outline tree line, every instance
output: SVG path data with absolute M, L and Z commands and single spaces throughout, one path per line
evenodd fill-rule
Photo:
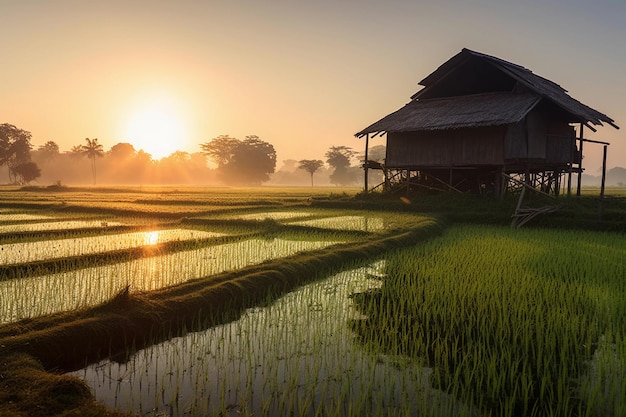
M 254 186 L 263 184 L 292 185 L 306 174 L 312 187 L 315 183 L 314 178 L 322 177 L 322 183 L 337 185 L 358 185 L 362 179 L 360 155 L 348 146 L 331 146 L 325 154 L 325 161 L 318 159 L 286 160 L 277 172 L 277 154 L 272 144 L 252 134 L 241 140 L 224 134 L 199 145 L 202 151 L 192 153 L 179 151 L 159 160 L 153 160 L 151 155 L 141 150 L 136 150 L 131 143 L 117 143 L 106 152 L 97 138 L 85 138 L 83 142 L 74 146 L 68 151 L 61 151 L 56 141 L 48 141 L 34 150 L 31 133 L 6 123 L 0 126 L 0 166 L 8 169 L 8 182 L 12 184 L 28 184 L 35 181 L 40 184 L 110 184 L 145 185 L 169 184 Z

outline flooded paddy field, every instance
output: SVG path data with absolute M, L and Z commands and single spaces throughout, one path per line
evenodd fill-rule
M 208 276 L 229 270 L 237 269 L 271 259 L 288 256 L 301 251 L 317 249 L 338 243 L 333 241 L 315 242 L 279 239 L 248 239 L 238 242 L 209 246 L 205 248 L 145 258 L 109 265 L 75 270 L 56 274 L 0 281 L 0 299 L 13 301 L 0 303 L 0 323 L 86 307 L 107 301 L 128 286 L 131 291 L 148 291 L 178 284 L 194 279 Z M 197 236 L 204 232 L 186 231 Z
M 1 196 L 0 215 L 18 216 L 1 223 L 0 227 L 30 227 L 35 235 L 5 242 L 3 264 L 27 265 L 34 260 L 64 263 L 63 257 L 188 240 L 202 242 L 193 247 L 102 265 L 72 265 L 61 272 L 0 278 L 0 353 L 5 357 L 24 351 L 42 360 L 52 377 L 85 385 L 94 400 L 112 410 L 148 416 L 261 415 L 342 416 L 382 415 L 435 416 L 625 416 L 626 317 L 626 239 L 623 233 L 511 229 L 505 226 L 441 225 L 425 215 L 405 211 L 323 208 L 303 192 L 273 191 L 265 195 L 225 189 L 222 201 L 218 192 L 99 192 L 82 190 L 54 195 Z M 148 318 L 176 323 L 166 312 L 192 302 L 197 315 L 137 348 L 132 337 L 140 330 L 106 330 L 100 350 L 111 354 L 85 356 L 81 366 L 64 369 L 42 351 L 51 349 L 72 352 L 82 339 L 70 329 L 123 322 L 138 313 L 144 327 Z M 267 287 L 275 289 L 293 279 L 300 284 L 257 298 L 253 304 L 220 318 L 202 314 L 211 306 Z M 142 230 L 83 237 L 80 225 L 97 225 L 98 217 Z M 64 239 L 46 239 L 44 230 L 55 230 L 60 217 L 67 217 Z M 215 299 L 200 304 L 199 298 L 225 271 Z M 14 406 L 0 402 L 0 413 Z M 436 233 L 419 233 L 438 224 Z M 15 200 L 30 207 L 10 207 Z M 133 312 L 137 304 L 148 311 Z M 299 281 L 304 272 L 312 279 Z M 161 300 L 169 307 L 160 311 Z M 396 238 L 399 246 L 387 245 Z
M 30 232 L 61 231 L 76 229 L 84 229 L 105 228 L 117 226 L 122 226 L 122 223 L 116 222 L 112 222 L 101 220 L 71 220 L 67 221 L 61 220 L 53 221 L 49 218 L 46 218 L 50 221 L 44 223 L 40 222 L 33 222 L 13 224 L 4 225 L 0 225 L 0 234 L 4 234 Z
M 370 274 L 379 274 L 383 263 L 346 271 L 308 285 L 286 295 L 269 306 L 249 309 L 236 321 L 201 331 L 195 331 L 131 354 L 123 363 L 108 359 L 72 373 L 88 383 L 97 399 L 111 408 L 146 415 L 196 416 L 211 415 L 287 415 L 316 416 L 323 410 L 331 410 L 341 415 L 388 415 L 391 409 L 398 415 L 444 415 L 444 411 L 471 416 L 470 410 L 440 391 L 433 389 L 429 382 L 430 370 L 418 361 L 369 352 L 361 347 L 349 325 L 352 320 L 360 320 L 361 316 L 353 307 L 349 298 L 351 294 L 380 286 L 380 281 L 369 278 Z
M 136 232 L 101 236 L 20 243 L 4 244 L 0 247 L 0 263 L 5 265 L 24 263 L 42 260 L 69 257 L 125 249 L 149 245 L 156 245 L 165 242 L 204 239 L 223 236 L 223 233 L 206 232 L 194 230 L 176 229 L 166 229 L 164 230 L 155 230 L 144 232 Z

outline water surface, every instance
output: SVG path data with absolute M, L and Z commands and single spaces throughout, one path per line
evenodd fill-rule
M 149 245 L 154 245 L 171 241 L 178 241 L 200 239 L 223 236 L 224 234 L 220 233 L 183 229 L 167 229 L 153 231 L 125 233 L 109 235 L 85 237 L 5 244 L 0 245 L 0 263 L 5 265 L 23 263 L 90 254 L 126 249 Z
M 108 300 L 129 284 L 131 291 L 144 290 L 153 290 L 229 270 L 238 269 L 267 260 L 291 255 L 297 252 L 318 249 L 337 243 L 330 241 L 302 241 L 279 239 L 250 239 L 244 241 L 207 247 L 198 249 L 139 259 L 105 266 L 93 267 L 48 275 L 0 281 L 0 323 L 93 305 Z
M 26 223 L 6 225 L 0 226 L 0 233 L 27 232 L 57 231 L 60 230 L 69 230 L 85 228 L 105 228 L 111 226 L 118 226 L 122 224 L 118 222 L 111 222 L 99 220 L 88 220 L 64 221 L 50 221 L 43 223 Z
M 125 364 L 106 360 L 74 373 L 89 384 L 97 400 L 114 409 L 147 415 L 189 416 L 228 415 L 366 416 L 371 415 L 445 415 L 449 411 L 458 416 L 463 408 L 452 402 L 443 394 L 430 388 L 428 380 L 431 371 L 405 358 L 395 358 L 364 351 L 349 328 L 348 321 L 360 318 L 348 298 L 351 293 L 378 286 L 381 282 L 367 278 L 367 273 L 380 268 L 380 262 L 370 267 L 344 272 L 289 293 L 268 307 L 250 309 L 237 321 L 172 339 L 133 354 Z

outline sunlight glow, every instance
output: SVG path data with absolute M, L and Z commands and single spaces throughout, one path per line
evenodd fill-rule
M 187 128 L 184 123 L 180 107 L 175 105 L 173 100 L 163 98 L 153 99 L 139 106 L 138 110 L 131 115 L 127 123 L 126 140 L 132 144 L 137 151 L 142 150 L 152 155 L 155 160 L 168 156 L 178 150 L 185 150 L 188 146 Z
M 154 245 L 158 243 L 159 241 L 159 231 L 153 231 L 151 232 L 146 232 L 145 240 L 145 244 L 148 245 Z

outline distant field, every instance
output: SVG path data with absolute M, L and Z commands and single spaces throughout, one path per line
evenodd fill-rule
M 626 197 L 626 187 L 605 187 L 605 196 L 612 197 Z M 599 196 L 601 191 L 601 187 L 581 187 L 581 194 L 591 196 Z

